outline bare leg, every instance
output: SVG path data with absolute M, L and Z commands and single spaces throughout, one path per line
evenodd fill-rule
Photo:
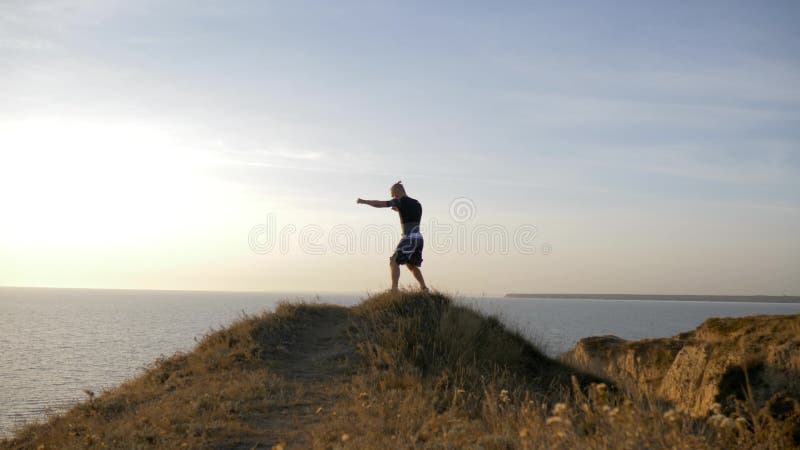
M 392 287 L 392 291 L 395 292 L 398 290 L 398 284 L 400 273 L 399 265 L 397 263 L 394 256 L 390 258 L 390 268 Z
M 422 290 L 426 290 L 427 288 L 422 274 L 420 268 L 409 263 L 410 264 L 405 264 L 412 273 L 415 278 L 419 283 Z

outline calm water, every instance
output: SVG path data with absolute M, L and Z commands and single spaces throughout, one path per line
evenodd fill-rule
M 84 388 L 98 392 L 137 374 L 158 356 L 191 349 L 196 339 L 211 329 L 227 325 L 242 314 L 272 309 L 278 301 L 299 299 L 349 305 L 359 302 L 363 295 L 251 293 L 137 291 L 0 288 L 0 435 L 6 433 L 17 423 L 40 418 L 85 397 Z M 630 339 L 673 335 L 695 327 L 708 317 L 800 313 L 800 304 L 790 304 L 552 299 L 511 299 L 483 297 L 458 300 L 490 314 L 494 314 L 554 355 L 566 350 L 583 336 L 613 334 Z

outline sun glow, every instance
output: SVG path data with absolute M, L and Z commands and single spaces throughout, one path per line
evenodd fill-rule
M 3 243 L 28 249 L 43 247 L 77 248 L 137 245 L 186 225 L 187 219 L 211 189 L 202 172 L 203 162 L 199 155 L 184 146 L 166 130 L 143 123 L 95 122 L 56 118 L 47 118 L 0 123 L 0 196 L 2 200 L 3 218 L 0 228 Z

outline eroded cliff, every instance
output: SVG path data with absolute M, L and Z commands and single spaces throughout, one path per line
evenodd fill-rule
M 695 330 L 668 338 L 627 341 L 614 336 L 591 337 L 582 339 L 573 349 L 561 356 L 563 360 L 591 370 L 622 384 L 633 385 L 646 392 L 670 401 L 677 408 L 697 416 L 706 415 L 716 402 L 729 411 L 734 406 L 734 399 L 747 399 L 749 386 L 750 397 L 758 405 L 763 405 L 776 395 L 783 393 L 791 397 L 800 398 L 800 315 L 767 315 L 736 318 L 716 318 L 707 320 Z

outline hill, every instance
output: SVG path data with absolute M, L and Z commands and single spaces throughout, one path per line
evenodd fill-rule
M 42 424 L 28 425 L 0 444 L 0 448 L 277 448 L 681 448 L 758 447 L 764 442 L 774 443 L 774 448 L 786 448 L 794 444 L 786 426 L 795 416 L 774 417 L 766 410 L 743 410 L 740 416 L 712 423 L 697 420 L 635 390 L 623 391 L 561 361 L 548 358 L 519 335 L 504 328 L 497 319 L 484 316 L 440 294 L 424 296 L 411 292 L 376 294 L 353 308 L 314 304 L 281 304 L 274 312 L 245 317 L 226 328 L 207 335 L 192 351 L 157 360 L 145 373 L 100 395 L 89 393 L 86 401 Z

